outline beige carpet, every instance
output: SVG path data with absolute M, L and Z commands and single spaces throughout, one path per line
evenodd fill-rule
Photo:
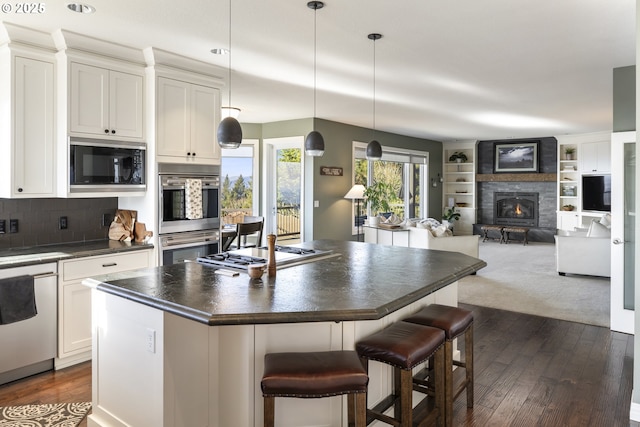
M 554 318 L 605 327 L 610 327 L 610 279 L 575 275 L 558 276 L 555 266 L 555 244 L 532 242 L 526 246 L 517 243 L 503 244 L 492 241 L 480 242 L 479 257 L 489 264 L 474 276 L 467 276 L 459 282 L 459 302 Z

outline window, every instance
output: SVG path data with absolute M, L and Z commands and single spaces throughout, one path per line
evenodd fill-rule
M 353 142 L 354 174 L 354 184 L 360 184 L 367 186 L 375 182 L 382 181 L 391 185 L 394 191 L 394 195 L 390 201 L 393 213 L 402 218 L 424 218 L 428 216 L 428 202 L 426 204 L 428 187 L 427 183 L 428 153 L 424 152 L 388 147 L 383 147 L 383 155 L 380 161 L 367 161 L 366 156 L 366 143 Z
M 259 193 L 258 170 L 258 140 L 243 140 L 242 145 L 236 149 L 222 149 L 221 172 L 221 223 L 226 224 L 234 224 L 242 221 L 245 215 L 258 215 L 258 197 Z

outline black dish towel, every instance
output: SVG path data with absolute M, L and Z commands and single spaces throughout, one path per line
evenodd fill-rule
M 0 325 L 8 324 L 28 319 L 35 316 L 37 313 L 35 298 L 34 281 L 33 276 L 25 275 L 0 280 Z

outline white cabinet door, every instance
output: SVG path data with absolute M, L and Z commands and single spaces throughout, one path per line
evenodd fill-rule
M 4 197 L 50 197 L 54 195 L 55 189 L 54 125 L 54 63 L 21 57 L 16 57 L 14 64 L 15 70 L 14 115 L 15 133 L 13 143 L 12 176 L 11 184 Z
M 611 168 L 610 166 L 611 162 L 611 146 L 609 142 L 605 141 L 606 142 L 595 142 L 583 144 L 580 149 L 581 153 L 580 155 L 581 161 L 581 173 L 595 173 L 610 172 Z
M 70 114 L 69 130 L 71 133 L 90 134 L 101 137 L 118 138 L 130 138 L 143 139 L 143 77 L 139 75 L 113 71 L 107 69 L 79 63 L 70 63 L 70 98 L 69 102 Z
M 559 212 L 557 215 L 557 228 L 561 230 L 573 231 L 575 228 L 580 226 L 580 220 L 579 215 L 575 212 Z
M 66 261 L 60 261 L 58 269 L 60 276 L 58 294 L 58 358 L 55 363 L 57 369 L 90 359 L 92 341 L 91 318 L 91 289 L 81 284 L 83 278 L 106 274 L 112 274 L 149 266 L 149 251 L 144 250 L 134 252 L 79 258 Z
M 156 138 L 157 146 L 157 155 L 162 156 L 166 156 L 185 157 L 190 149 L 190 133 L 191 129 L 190 116 L 190 84 L 176 80 L 159 77 L 158 82 L 157 132 Z
M 191 155 L 197 158 L 216 159 L 220 159 L 220 149 L 217 142 L 216 127 L 220 120 L 220 111 L 219 90 L 213 88 L 197 85 L 192 85 L 191 98 Z
M 114 71 L 110 71 L 109 76 L 109 117 L 111 133 L 116 136 L 122 137 L 143 138 L 143 77 L 136 75 Z
M 70 110 L 70 132 L 85 133 L 101 135 L 109 135 L 109 107 L 108 98 L 109 72 L 105 69 L 77 63 L 70 63 L 70 98 L 69 102 Z
M 64 302 L 64 308 L 61 314 L 65 332 L 61 334 L 63 353 L 68 353 L 80 350 L 85 350 L 91 348 L 92 333 L 91 328 L 91 289 L 79 283 L 62 284 L 62 298 Z
M 218 89 L 162 77 L 158 77 L 157 134 L 157 156 L 170 157 L 172 161 L 194 161 L 205 160 L 208 164 L 212 160 L 219 161 L 221 151 L 217 143 L 216 133 L 218 124 L 220 120 L 220 97 Z

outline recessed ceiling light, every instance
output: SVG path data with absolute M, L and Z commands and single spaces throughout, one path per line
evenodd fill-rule
M 75 3 L 69 3 L 68 5 L 67 3 L 67 8 L 74 12 L 85 14 L 89 14 L 94 13 L 96 9 L 92 6 L 87 4 Z
M 215 54 L 216 55 L 225 55 L 230 53 L 229 49 L 223 48 L 213 48 L 212 50 L 211 48 L 211 53 Z

